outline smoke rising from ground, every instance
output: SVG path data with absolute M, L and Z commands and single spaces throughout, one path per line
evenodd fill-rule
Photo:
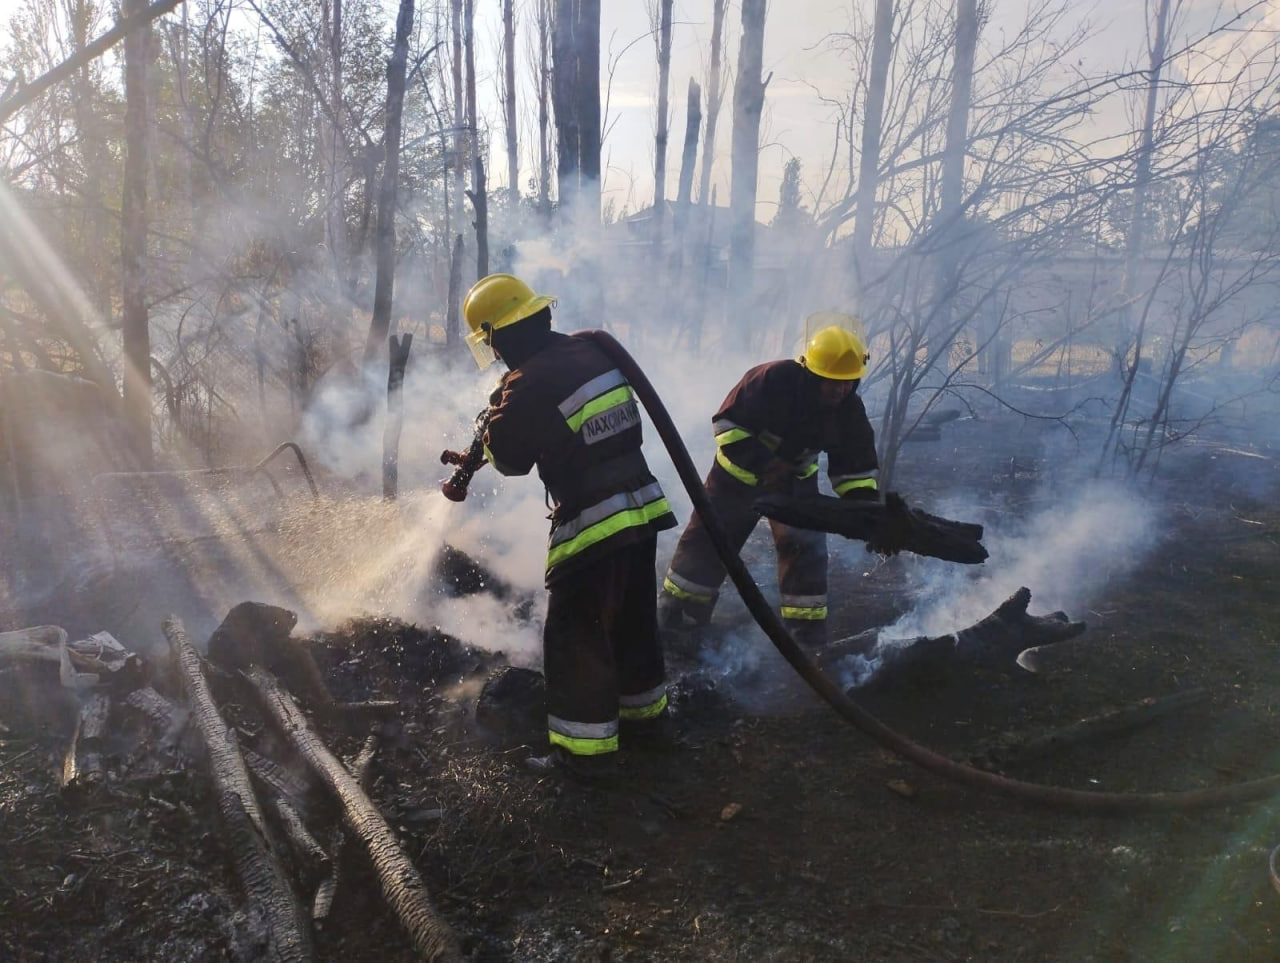
M 1075 618 L 1084 618 L 1089 605 L 1114 581 L 1122 578 L 1141 564 L 1158 543 L 1154 506 L 1131 490 L 1112 484 L 1098 482 L 1085 485 L 1063 502 L 1049 505 L 1027 518 L 988 527 L 984 540 L 991 557 L 977 570 L 926 559 L 910 560 L 913 608 L 897 622 L 881 631 L 881 644 L 920 637 L 936 637 L 955 632 L 984 618 L 1022 585 L 1032 589 L 1034 610 L 1048 612 L 1062 609 Z M 959 518 L 976 517 L 974 509 L 944 504 L 941 511 Z

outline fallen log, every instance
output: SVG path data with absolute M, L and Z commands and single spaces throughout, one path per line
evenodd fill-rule
M 1194 689 L 1160 698 L 1149 697 L 1127 706 L 1090 717 L 1032 738 L 1002 740 L 985 747 L 977 753 L 985 766 L 1010 767 L 1025 764 L 1082 744 L 1123 735 L 1186 708 L 1203 703 L 1210 695 L 1205 689 Z
M 293 807 L 305 809 L 305 801 L 312 791 L 311 784 L 288 769 L 248 748 L 243 748 L 242 754 L 251 776 L 280 796 L 288 800 Z
M 313 882 L 329 872 L 330 858 L 307 828 L 299 814 L 285 798 L 278 796 L 271 799 L 271 805 L 277 816 L 296 860 L 300 875 L 305 882 Z
M 330 871 L 328 875 L 316 890 L 312 911 L 312 921 L 321 922 L 328 918 L 341 880 L 343 860 L 347 850 L 348 837 L 340 826 L 334 833 Z M 377 733 L 370 733 L 360 752 L 350 766 L 350 771 L 362 790 L 367 791 L 369 774 L 378 745 Z
M 111 706 L 110 697 L 104 693 L 91 693 L 80 707 L 72 737 L 65 756 L 61 782 L 62 789 L 69 791 L 88 790 L 102 783 L 105 773 L 103 753 Z
M 369 855 L 387 901 L 410 936 L 419 954 L 427 960 L 455 960 L 460 958 L 460 951 L 450 927 L 436 914 L 421 876 L 400 847 L 391 829 L 355 778 L 332 753 L 313 730 L 293 699 L 272 675 L 259 666 L 252 666 L 245 674 L 254 687 L 264 709 L 335 796 L 342 807 L 346 827 L 361 841 Z
M 1078 636 L 1087 629 L 1086 623 L 1073 621 L 1063 612 L 1054 612 L 1047 616 L 1032 616 L 1027 611 L 1031 597 L 1030 589 L 1022 587 L 990 614 L 975 624 L 952 634 L 903 640 L 881 640 L 881 629 L 872 629 L 832 643 L 816 655 L 819 666 L 830 672 L 843 660 L 857 655 L 866 661 L 861 676 L 855 684 L 883 686 L 910 677 L 946 671 L 961 666 L 988 666 L 1008 670 L 1025 649 L 1059 643 Z
M 176 743 L 188 720 L 188 712 L 162 695 L 150 686 L 144 686 L 131 692 L 121 700 L 124 706 L 136 712 L 144 718 L 150 727 L 160 733 L 160 745 L 170 746 Z
M 262 941 L 264 954 L 272 960 L 303 961 L 314 958 L 309 925 L 295 892 L 275 851 L 233 729 L 220 716 L 203 673 L 201 659 L 179 620 L 171 616 L 163 625 L 195 724 L 205 746 L 226 837 L 246 892 L 251 918 L 260 924 L 254 934 Z
M 905 505 L 898 496 L 889 492 L 884 502 L 843 499 L 822 495 L 802 497 L 774 493 L 761 496 L 753 503 L 761 515 L 793 527 L 828 532 L 875 545 L 881 543 L 891 530 L 903 551 L 965 564 L 979 564 L 989 555 L 981 542 L 984 533 L 981 525 L 948 520 Z

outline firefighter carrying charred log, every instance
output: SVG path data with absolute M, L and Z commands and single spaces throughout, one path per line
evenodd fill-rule
M 870 359 L 854 318 L 847 315 L 822 311 L 806 320 L 806 346 L 800 359 L 769 362 L 750 369 L 731 390 L 712 420 L 717 451 L 704 488 L 735 549 L 739 551 L 761 518 L 752 504 L 761 493 L 818 494 L 818 455 L 827 452 L 830 483 L 838 496 L 850 499 L 877 499 L 877 462 L 873 430 L 857 390 Z M 826 642 L 827 594 L 827 553 L 825 532 L 799 529 L 770 520 L 776 551 L 782 618 L 796 640 L 810 647 Z M 726 571 L 697 513 L 693 515 L 678 542 L 659 600 L 659 620 L 665 629 L 709 623 Z
M 545 579 L 549 594 L 544 633 L 544 662 L 552 753 L 535 768 L 565 767 L 580 776 L 606 775 L 619 745 L 619 730 L 642 741 L 665 724 L 667 701 L 664 664 L 656 618 L 656 534 L 678 524 L 642 453 L 641 419 L 633 389 L 612 361 L 589 339 L 551 331 L 553 297 L 539 295 L 515 276 L 495 273 L 476 282 L 464 301 L 463 312 L 470 331 L 466 339 L 482 370 L 498 356 L 509 368 L 491 398 L 481 437 L 485 457 L 503 475 L 525 475 L 535 466 L 554 504 Z

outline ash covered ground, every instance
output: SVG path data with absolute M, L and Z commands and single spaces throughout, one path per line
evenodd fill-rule
M 374 763 L 370 792 L 430 888 L 434 901 L 476 959 L 1272 960 L 1280 956 L 1279 898 L 1268 881 L 1268 854 L 1280 840 L 1276 802 L 1188 813 L 1103 817 L 1031 807 L 955 786 L 902 762 L 851 729 L 805 689 L 731 603 L 707 637 L 670 644 L 674 710 L 688 743 L 673 754 L 628 749 L 619 785 L 595 789 L 529 773 L 522 761 L 541 747 L 498 742 L 476 725 L 473 703 L 485 676 L 505 658 L 431 626 L 371 617 L 303 633 L 334 696 L 343 700 L 395 699 L 400 704 Z M 1208 698 L 1149 726 L 1022 764 L 1008 774 L 1072 788 L 1145 791 L 1219 786 L 1280 772 L 1280 642 L 1274 625 L 1280 530 L 1275 452 L 1221 438 L 1171 451 L 1139 552 L 1105 572 L 1070 615 L 1090 623 L 1085 635 L 1061 646 L 1040 676 L 981 667 L 863 693 L 863 704 L 916 740 L 966 760 L 1009 734 L 1032 735 L 1139 700 L 1203 687 Z M 222 959 L 244 954 L 245 908 L 216 823 L 213 795 L 189 733 L 166 748 L 123 732 L 104 787 L 79 796 L 57 788 L 71 723 L 66 706 L 10 690 L 0 720 L 0 956 L 9 959 Z M 931 510 L 964 491 L 969 512 L 997 531 L 1002 516 L 1028 519 L 1070 500 L 1045 455 L 1050 427 L 964 420 L 949 426 L 942 443 L 910 446 L 900 475 L 904 493 Z M 857 545 L 832 546 L 833 637 L 892 622 L 948 587 L 910 558 L 878 562 Z M 323 959 L 410 959 L 413 953 L 359 853 L 348 848 L 333 914 L 316 932 Z M 220 707 L 249 746 L 279 753 L 261 716 L 226 687 Z M 1033 612 L 1057 607 L 1064 586 L 1040 583 L 1056 573 L 1028 552 L 1011 567 L 1033 591 Z M 344 759 L 356 756 L 365 732 L 322 723 L 324 738 Z M 770 571 L 771 548 L 762 527 L 747 552 L 761 577 Z M 319 792 L 310 818 L 324 842 L 336 819 Z

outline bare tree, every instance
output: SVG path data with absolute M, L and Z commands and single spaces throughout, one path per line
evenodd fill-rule
M 692 189 L 701 119 L 700 97 L 701 91 L 697 81 L 690 77 L 687 98 L 686 125 L 679 180 L 676 213 L 675 232 L 677 244 L 683 246 L 683 235 L 692 201 Z
M 414 14 L 414 0 L 400 0 L 393 51 L 387 67 L 385 154 L 382 185 L 379 193 L 377 217 L 377 273 L 372 317 L 363 360 L 367 366 L 379 358 L 390 329 L 395 273 L 395 215 L 400 166 L 401 131 L 407 68 L 409 40 L 412 31 Z
M 870 71 L 867 85 L 861 139 L 861 152 L 857 184 L 856 217 L 852 249 L 854 262 L 852 277 L 860 292 L 866 289 L 869 278 L 872 243 L 874 235 L 875 207 L 884 107 L 892 49 L 893 18 L 894 0 L 876 0 Z
M 658 71 L 658 90 L 655 147 L 653 222 L 653 241 L 658 247 L 662 245 L 665 216 L 667 151 L 669 131 L 669 97 L 673 0 L 657 0 L 658 11 L 651 10 L 651 16 L 656 13 L 657 19 L 655 35 Z
M 125 37 L 126 153 L 121 217 L 122 325 L 124 360 L 124 404 L 136 451 L 145 465 L 150 465 L 153 458 L 151 428 L 151 346 L 147 296 L 147 175 L 149 164 L 149 134 L 147 120 L 148 65 L 152 32 L 148 20 Z M 126 0 L 125 16 L 140 17 L 146 9 L 145 0 Z
M 520 197 L 517 120 L 516 59 L 516 24 L 514 0 L 503 0 L 503 33 L 504 79 L 503 101 L 505 110 L 508 187 L 513 213 L 518 206 Z
M 550 120 L 551 54 L 552 0 L 538 0 L 538 10 L 537 29 L 538 33 L 537 68 L 539 149 L 538 160 L 538 208 L 545 218 L 550 213 L 551 153 L 549 135 Z
M 732 176 L 730 205 L 729 306 L 731 323 L 743 323 L 748 316 L 754 292 L 755 248 L 755 211 L 759 162 L 759 144 L 761 117 L 768 79 L 762 79 L 764 34 L 767 6 L 766 0 L 742 0 L 742 30 L 734 95 L 734 117 L 732 141 Z
M 711 42 L 711 55 L 708 84 L 707 119 L 703 148 L 703 156 L 698 193 L 699 204 L 707 205 L 713 164 L 718 115 L 721 104 L 723 71 L 722 62 L 723 40 L 726 0 L 713 0 L 713 24 Z

